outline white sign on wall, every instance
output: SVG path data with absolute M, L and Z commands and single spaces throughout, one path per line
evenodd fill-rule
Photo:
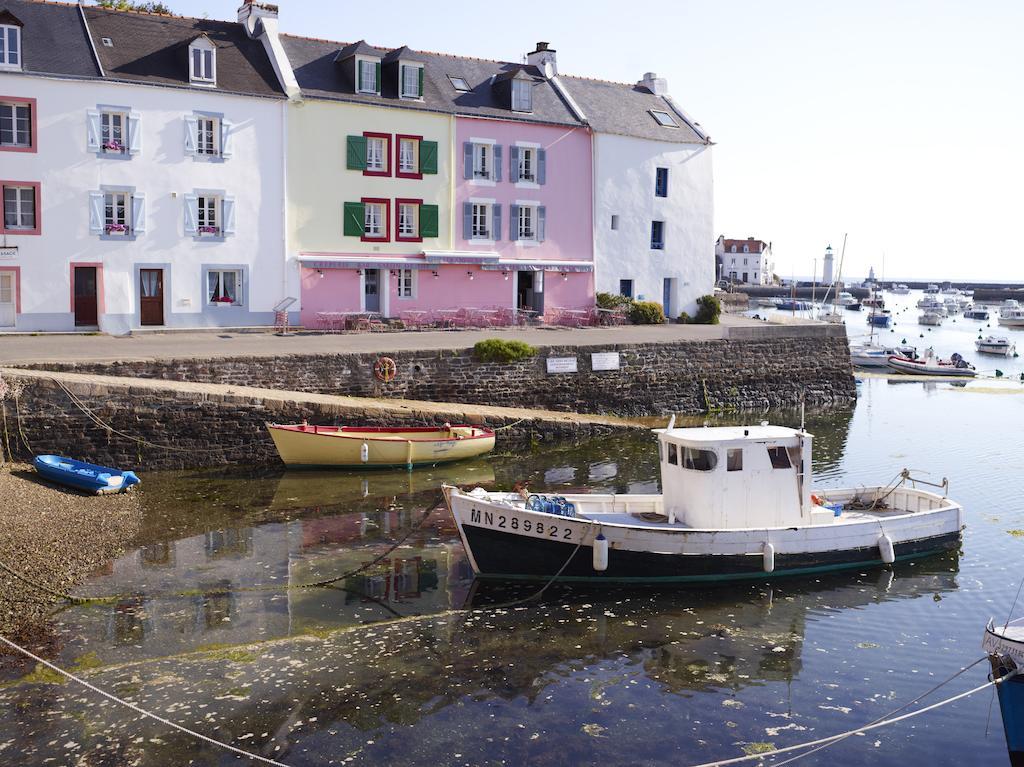
M 549 374 L 556 373 L 574 373 L 578 370 L 577 359 L 574 355 L 573 357 L 566 357 L 556 358 L 548 357 L 546 361 L 547 365 L 547 371 Z
M 0 248 L 0 259 L 7 260 L 16 259 L 18 254 L 18 246 L 4 246 Z
M 620 356 L 618 352 L 607 352 L 603 353 L 591 353 L 591 367 L 593 371 L 619 370 L 620 366 Z

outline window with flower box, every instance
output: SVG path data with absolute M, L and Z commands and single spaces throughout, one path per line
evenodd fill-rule
M 103 239 L 117 240 L 122 239 L 134 239 L 145 232 L 146 226 L 145 203 L 145 194 L 128 187 L 105 187 L 90 193 L 90 233 L 98 235 Z
M 207 273 L 207 279 L 206 292 L 207 304 L 214 306 L 229 306 L 241 304 L 242 271 L 237 269 L 210 269 Z
M 35 131 L 35 99 L 0 96 L 0 151 L 35 151 L 34 137 Z
M 39 234 L 37 207 L 37 202 L 39 186 L 37 183 L 28 183 L 10 182 L 4 181 L 2 185 L 3 211 L 3 219 L 2 234 Z
M 126 107 L 106 107 L 102 106 L 94 110 L 89 110 L 87 114 L 87 148 L 102 158 L 129 158 L 140 153 L 142 140 L 140 115 Z
M 219 236 L 221 232 L 219 221 L 220 198 L 215 195 L 199 195 L 197 199 L 197 232 L 200 237 L 207 236 Z
M 221 241 L 226 237 L 235 233 L 235 197 L 218 190 L 197 190 L 185 196 L 185 234 L 199 240 L 208 240 Z

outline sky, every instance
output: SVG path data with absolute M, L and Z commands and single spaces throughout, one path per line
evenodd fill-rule
M 809 276 L 830 243 L 838 254 L 847 233 L 844 278 L 861 279 L 872 265 L 879 277 L 1024 281 L 1024 238 L 1015 239 L 1024 203 L 1024 101 L 1021 85 L 1023 50 L 1018 38 L 1024 25 L 1024 3 L 1007 0 L 859 0 L 855 2 L 718 0 L 659 2 L 651 0 L 567 2 L 528 0 L 501 7 L 462 0 L 440 3 L 279 0 L 281 31 L 348 42 L 366 38 L 373 45 L 410 48 L 517 62 L 539 39 L 552 43 L 561 73 L 634 83 L 650 70 L 667 79 L 670 93 L 714 140 L 715 233 L 731 237 L 754 237 L 772 242 L 779 276 Z M 235 19 L 236 0 L 165 0 L 176 14 Z

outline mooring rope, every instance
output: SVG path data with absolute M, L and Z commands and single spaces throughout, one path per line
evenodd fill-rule
M 266 757 L 261 756 L 215 739 L 190 729 L 140 707 L 135 704 L 120 698 L 108 692 L 36 655 L 0 634 L 0 641 L 38 663 L 66 677 L 88 689 L 116 703 L 192 737 L 253 760 L 278 767 L 289 767 L 285 763 Z
M 689 767 L 721 767 L 769 758 L 777 755 L 834 743 L 852 736 L 901 722 L 953 703 L 990 687 L 999 685 L 1017 675 L 1020 672 L 1016 670 L 999 679 L 988 681 L 981 685 L 924 707 L 895 717 L 891 717 L 834 735 L 786 747 L 748 755 L 698 764 Z

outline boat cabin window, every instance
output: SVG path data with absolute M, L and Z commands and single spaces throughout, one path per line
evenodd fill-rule
M 668 443 L 668 463 L 674 465 L 678 465 L 677 450 L 677 446 L 672 443 Z
M 699 471 L 712 471 L 717 464 L 717 457 L 716 452 L 687 447 L 684 450 L 684 454 L 683 467 L 689 469 Z
M 767 449 L 773 469 L 788 469 L 792 467 L 787 451 L 785 447 L 768 447 Z
M 743 450 L 740 448 L 727 449 L 727 471 L 731 472 L 736 471 L 742 471 L 743 467 Z

